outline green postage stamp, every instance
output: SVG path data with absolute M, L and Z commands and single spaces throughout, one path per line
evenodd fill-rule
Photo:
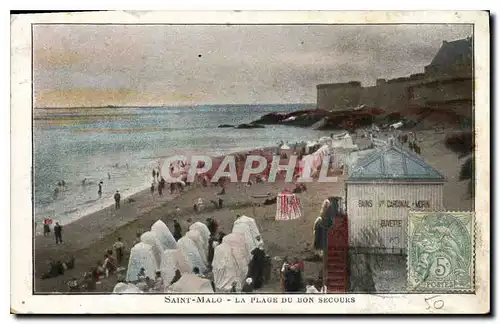
M 475 214 L 470 212 L 410 212 L 408 224 L 408 291 L 427 292 L 474 292 L 474 284 L 475 254 L 474 250 L 475 232 Z

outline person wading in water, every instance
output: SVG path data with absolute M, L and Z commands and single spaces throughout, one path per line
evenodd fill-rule
M 117 190 L 114 196 L 115 204 L 115 209 L 120 209 L 120 202 L 121 196 L 118 190 Z
M 103 182 L 101 180 L 98 185 L 98 193 L 100 199 L 102 195 L 102 186 Z

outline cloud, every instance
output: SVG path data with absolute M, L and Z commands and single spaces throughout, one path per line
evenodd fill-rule
M 217 103 L 261 103 L 316 102 L 315 86 L 319 83 L 358 80 L 367 85 L 374 83 L 376 78 L 391 78 L 420 72 L 432 59 L 444 40 L 459 39 L 473 34 L 470 25 L 315 25 L 209 26 L 187 25 L 182 26 L 98 25 L 38 25 L 34 27 L 34 85 L 36 96 L 35 105 L 73 105 L 96 104 L 116 100 L 115 104 L 171 104 L 179 102 Z

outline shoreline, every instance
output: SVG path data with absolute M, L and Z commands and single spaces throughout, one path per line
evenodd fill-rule
M 110 200 L 109 205 L 108 203 L 99 205 L 97 204 L 89 206 L 85 209 L 79 217 L 68 221 L 60 220 L 56 217 L 51 217 L 54 225 L 57 220 L 62 226 L 67 226 L 93 214 L 114 206 L 114 202 Z M 256 151 L 268 152 L 276 149 L 276 147 L 262 147 L 252 148 L 230 152 L 220 155 L 210 154 L 204 153 L 211 156 L 213 161 L 222 161 L 226 156 L 233 155 L 251 154 L 251 152 L 258 152 Z M 130 198 L 135 199 L 135 196 L 141 196 L 146 193 L 150 193 L 149 185 L 145 185 L 140 187 L 138 186 L 129 191 L 126 195 L 122 195 L 124 191 L 120 190 L 122 202 Z M 36 221 L 35 236 L 43 236 L 43 220 Z M 162 156 L 156 158 L 163 159 L 169 156 Z M 191 188 L 186 186 L 185 190 L 189 190 Z M 198 152 L 195 155 L 203 154 Z M 168 196 L 170 195 L 165 193 L 164 196 Z M 36 212 L 34 216 L 36 219 Z

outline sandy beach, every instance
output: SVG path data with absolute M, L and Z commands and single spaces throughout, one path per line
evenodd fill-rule
M 312 228 L 324 199 L 329 196 L 344 196 L 344 178 L 340 177 L 338 183 L 308 183 L 306 192 L 299 194 L 303 208 L 303 215 L 301 219 L 283 222 L 275 221 L 276 205 L 263 205 L 252 207 L 253 202 L 260 203 L 264 202 L 251 199 L 252 195 L 271 193 L 274 195 L 286 188 L 292 188 L 293 184 L 280 182 L 255 184 L 250 187 L 236 183 L 229 184 L 224 198 L 224 208 L 217 210 L 210 204 L 210 199 L 215 199 L 218 187 L 203 188 L 199 184 L 188 187 L 184 193 L 173 196 L 166 192 L 160 197 L 156 191 L 153 196 L 147 189 L 132 196 L 133 204 L 124 199 L 121 209 L 115 210 L 113 205 L 64 226 L 62 245 L 56 245 L 53 234 L 47 237 L 37 236 L 34 242 L 35 293 L 67 292 L 67 281 L 74 277 L 81 279 L 83 273 L 90 270 L 98 261 L 102 261 L 106 250 L 111 248 L 117 238 L 121 236 L 128 252 L 137 234 L 149 230 L 152 224 L 159 219 L 166 223 L 169 228 L 173 230 L 173 218 L 179 219 L 184 232 L 188 230 L 188 218 L 194 222 L 214 218 L 219 222 L 219 230 L 229 234 L 237 213 L 254 217 L 260 230 L 268 253 L 276 261 L 275 268 L 280 264 L 279 260 L 286 256 L 304 258 L 312 256 Z M 429 131 L 416 132 L 421 144 L 423 158 L 444 174 L 448 181 L 444 187 L 444 207 L 449 210 L 472 210 L 472 200 L 467 193 L 467 182 L 458 182 L 458 175 L 462 162 L 455 153 L 447 149 L 444 145 L 445 132 L 440 133 Z M 48 270 L 49 259 L 64 260 L 71 256 L 75 256 L 75 268 L 56 278 L 41 280 L 40 276 Z M 101 281 L 97 288 L 97 292 L 111 292 L 117 280 L 116 274 Z M 304 277 L 318 277 L 319 264 L 307 262 Z M 279 282 L 274 275 L 269 284 L 263 287 L 260 291 L 275 292 L 279 291 Z M 193 204 L 199 197 L 205 201 L 205 209 L 199 213 L 193 212 Z M 180 212 L 175 212 L 178 205 Z

